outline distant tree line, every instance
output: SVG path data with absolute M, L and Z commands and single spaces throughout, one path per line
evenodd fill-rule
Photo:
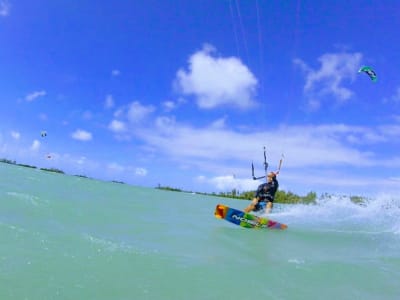
M 2 158 L 1 157 L 0 162 L 10 164 L 16 165 L 24 167 L 32 168 L 36 169 L 38 167 L 30 165 L 18 163 L 14 160 L 4 159 L 6 158 Z M 51 172 L 59 173 L 62 174 L 66 174 L 63 171 L 55 168 L 40 168 L 40 170 Z
M 314 192 L 310 192 L 304 196 L 300 196 L 293 193 L 289 191 L 289 192 L 278 190 L 275 196 L 275 202 L 279 203 L 296 204 L 294 203 L 312 204 L 316 204 L 317 194 Z M 234 189 L 230 192 L 210 193 L 196 192 L 196 194 L 207 195 L 244 200 L 249 200 L 253 199 L 255 195 L 255 191 L 246 191 L 241 193 Z M 184 191 L 180 189 L 167 186 L 163 186 L 159 185 L 157 188 L 163 190 L 181 192 L 186 192 L 193 193 L 190 191 Z
M 31 168 L 36 168 L 38 167 L 30 165 L 18 163 L 14 160 L 11 160 L 3 158 L 1 160 L 0 158 L 0 162 L 10 164 L 26 167 Z
M 280 203 L 294 204 L 298 203 L 307 204 L 316 204 L 317 194 L 312 191 L 304 196 L 300 196 L 293 193 L 289 191 L 277 190 L 275 197 L 275 202 Z M 207 195 L 229 198 L 247 200 L 253 199 L 255 195 L 255 191 L 250 191 L 240 192 L 233 188 L 231 192 L 209 193 L 199 192 L 195 192 L 196 194 Z M 169 191 L 194 193 L 191 191 L 186 191 L 178 188 L 174 188 L 167 186 L 162 186 L 158 183 L 157 189 Z M 16 161 L 3 158 L 1 158 L 0 162 L 4 163 L 17 165 L 30 168 L 38 168 L 35 166 L 24 164 L 16 163 Z M 350 196 L 351 201 L 357 204 L 362 204 L 366 199 L 360 196 Z M 40 170 L 57 173 L 66 174 L 62 170 L 54 168 L 40 168 Z M 325 193 L 320 196 L 320 198 L 330 198 L 333 196 Z M 74 176 L 93 179 L 84 175 L 74 175 Z M 115 183 L 123 184 L 125 183 L 121 181 L 111 180 Z
M 40 168 L 40 170 L 51 172 L 63 174 L 65 174 L 64 171 L 54 168 Z
M 290 191 L 278 190 L 275 195 L 275 200 L 273 201 L 277 203 L 294 204 L 316 204 L 317 198 L 318 198 L 317 193 L 312 191 L 308 193 L 304 196 L 297 195 Z M 234 189 L 230 192 L 222 192 L 218 193 L 212 192 L 213 193 L 196 192 L 196 194 L 213 196 L 243 200 L 252 200 L 255 195 L 255 191 L 246 191 L 241 193 Z M 194 193 L 190 191 L 185 191 L 177 188 L 173 188 L 166 186 L 162 186 L 160 185 L 156 188 L 169 191 L 183 192 Z M 356 204 L 361 204 L 365 202 L 366 198 L 359 196 L 350 196 L 351 201 Z M 326 193 L 320 196 L 319 198 L 330 198 L 334 196 Z
M 170 191 L 181 192 L 188 192 L 177 188 L 167 187 L 169 186 L 161 186 L 159 183 L 158 186 L 156 188 L 158 189 Z
M 25 167 L 37 169 L 37 167 L 31 165 L 18 163 L 14 160 L 10 160 L 5 158 L 0 158 L 0 163 L 5 163 Z M 40 170 L 62 174 L 65 174 L 65 172 L 59 169 L 55 168 L 40 168 Z M 75 176 L 90 179 L 94 179 L 84 175 L 73 175 Z M 125 184 L 124 182 L 115 180 L 112 180 L 112 182 L 121 184 Z

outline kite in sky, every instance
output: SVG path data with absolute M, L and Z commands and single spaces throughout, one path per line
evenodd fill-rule
M 371 79 L 371 80 L 375 82 L 377 79 L 377 77 L 376 73 L 371 67 L 367 66 L 364 66 L 360 68 L 358 72 L 360 73 L 363 72 L 367 74 Z

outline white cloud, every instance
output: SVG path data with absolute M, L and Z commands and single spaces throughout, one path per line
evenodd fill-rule
M 284 180 L 282 187 L 288 186 L 293 190 L 296 185 L 307 192 L 318 187 L 319 191 L 341 190 L 354 188 L 358 191 L 365 190 L 370 187 L 371 177 L 367 175 L 374 169 L 384 169 L 391 173 L 400 166 L 400 158 L 395 150 L 383 155 L 379 152 L 382 147 L 400 143 L 400 128 L 392 125 L 368 127 L 339 124 L 328 124 L 316 126 L 291 126 L 276 128 L 266 131 L 255 130 L 235 131 L 225 127 L 211 126 L 196 128 L 178 123 L 172 118 L 157 118 L 156 127 L 148 127 L 135 131 L 136 137 L 141 139 L 149 153 L 156 153 L 160 156 L 164 156 L 178 168 L 191 169 L 204 174 L 197 181 L 204 184 L 203 189 L 207 186 L 212 190 L 230 190 L 234 188 L 240 191 L 251 190 L 260 182 L 251 180 L 251 162 L 254 161 L 255 169 L 255 177 L 264 175 L 262 151 L 263 146 L 267 146 L 267 159 L 269 163 L 269 170 L 276 170 L 280 159 L 284 153 L 282 173 Z M 360 170 L 364 170 L 365 174 L 355 175 Z
M 397 103 L 399 103 L 400 101 L 400 87 L 398 87 L 395 93 L 392 98 L 394 102 L 395 101 Z
M 47 114 L 43 113 L 40 113 L 39 115 L 39 119 L 42 121 L 46 121 L 48 118 Z
M 124 122 L 116 120 L 112 120 L 108 127 L 111 131 L 116 132 L 122 132 L 126 130 L 126 126 Z
M 233 175 L 218 176 L 210 178 L 202 175 L 197 177 L 196 180 L 201 183 L 205 183 L 211 185 L 218 190 L 223 191 L 230 191 L 234 189 L 240 192 L 246 191 L 255 190 L 260 183 L 259 181 L 255 181 L 252 179 L 238 179 Z
M 124 108 L 120 108 L 116 110 L 113 114 L 113 116 L 117 118 L 119 117 L 123 117 L 124 113 Z
M 161 104 L 164 106 L 165 111 L 169 112 L 170 111 L 171 111 L 177 107 L 176 103 L 172 101 L 166 101 Z
M 396 91 L 395 92 L 391 97 L 387 98 L 386 98 L 382 101 L 385 103 L 400 103 L 400 87 L 397 87 Z
M 392 125 L 383 125 L 378 127 L 379 133 L 380 141 L 384 140 L 385 141 L 391 140 L 396 141 L 400 141 L 400 125 L 396 124 Z
M 388 127 L 376 128 L 368 128 L 335 124 L 315 126 L 297 126 L 281 128 L 271 131 L 236 132 L 228 129 L 215 127 L 194 128 L 176 123 L 173 119 L 159 118 L 155 128 L 144 128 L 137 132 L 140 138 L 144 140 L 147 145 L 158 151 L 166 154 L 173 160 L 187 162 L 192 165 L 196 164 L 214 169 L 220 166 L 226 170 L 226 160 L 233 160 L 239 162 L 246 162 L 257 159 L 265 141 L 270 145 L 269 157 L 278 162 L 283 151 L 292 168 L 348 166 L 366 167 L 377 166 L 383 161 L 371 151 L 359 150 L 360 145 L 375 145 L 393 141 L 393 137 L 399 132 L 395 126 L 389 131 Z
M 121 73 L 119 70 L 115 69 L 114 70 L 113 69 L 111 73 L 112 75 L 113 76 L 115 77 L 120 75 Z
M 175 130 L 176 124 L 175 118 L 171 117 L 158 117 L 157 119 L 156 117 L 155 124 L 156 128 L 158 129 L 160 133 L 171 133 L 171 131 Z
M 85 164 L 85 163 L 87 159 L 86 157 L 82 156 L 76 159 L 76 163 L 79 165 L 81 165 Z
M 91 120 L 93 117 L 93 115 L 91 111 L 87 110 L 83 113 L 82 118 L 85 120 Z
M 29 94 L 25 97 L 25 100 L 29 102 L 33 101 L 40 97 L 42 97 L 46 95 L 46 91 L 42 90 L 40 91 L 36 91 Z
M 91 173 L 96 175 L 93 176 L 99 179 L 99 175 L 105 174 L 104 170 L 104 166 L 98 162 L 92 160 L 80 155 L 76 156 L 74 154 L 64 153 L 55 153 L 51 153 L 51 159 L 53 163 L 56 163 L 59 168 L 69 173 L 74 174 L 79 174 L 83 175 L 92 176 Z
M 325 96 L 333 96 L 338 104 L 348 101 L 353 95 L 352 91 L 344 86 L 344 83 L 353 81 L 359 72 L 357 72 L 361 62 L 362 54 L 357 52 L 358 53 L 328 53 L 321 56 L 317 59 L 321 64 L 320 68 L 315 70 L 308 66 L 305 62 L 300 59 L 295 59 L 294 64 L 298 65 L 304 72 L 306 76 L 306 82 L 304 88 L 305 93 L 309 99 L 309 105 L 311 109 L 318 109 Z
M 40 141 L 36 140 L 34 140 L 30 148 L 32 151 L 36 151 L 39 150 L 41 144 Z
M 128 108 L 127 115 L 128 120 L 132 123 L 139 123 L 143 120 L 147 118 L 149 114 L 150 114 L 156 109 L 152 106 L 146 106 L 139 103 L 141 102 L 135 101 L 130 104 Z
M 187 101 L 183 98 L 181 97 L 174 101 L 168 100 L 163 102 L 162 105 L 163 106 L 165 111 L 168 112 L 169 112 L 176 109 L 183 104 L 187 103 L 185 102 Z
M 124 133 L 124 135 L 116 135 L 116 138 L 120 140 L 130 140 L 132 136 L 132 132 L 142 126 L 144 122 L 149 120 L 149 116 L 155 111 L 155 107 L 151 105 L 143 105 L 138 101 L 134 101 L 127 105 L 119 108 L 113 114 L 114 118 L 107 127 L 115 133 Z
M 10 5 L 8 1 L 0 1 L 0 16 L 5 17 L 9 15 L 10 11 Z
M 92 134 L 89 132 L 84 130 L 78 129 L 70 135 L 73 137 L 71 138 L 82 141 L 87 141 L 92 140 Z
M 223 128 L 225 127 L 226 123 L 226 117 L 222 118 L 221 118 L 214 121 L 211 125 L 211 127 L 218 129 Z
M 183 95 L 193 95 L 196 97 L 198 106 L 205 109 L 211 109 L 223 105 L 233 105 L 242 108 L 246 108 L 254 105 L 254 97 L 258 81 L 248 68 L 238 59 L 234 57 L 225 58 L 212 56 L 217 52 L 212 46 L 204 45 L 203 49 L 193 54 L 189 59 L 189 66 L 187 71 L 182 69 L 178 70 L 175 82 L 177 88 Z
M 104 106 L 106 109 L 110 109 L 110 108 L 114 107 L 114 101 L 113 96 L 109 94 L 108 96 L 107 94 L 105 101 Z
M 135 175 L 140 176 L 146 176 L 148 172 L 145 168 L 136 168 L 135 171 Z
M 18 140 L 19 140 L 21 135 L 20 134 L 20 133 L 15 131 L 11 131 L 11 135 L 13 139 Z
M 122 172 L 126 169 L 124 167 L 117 163 L 109 163 L 107 166 L 107 167 L 110 171 L 117 172 Z

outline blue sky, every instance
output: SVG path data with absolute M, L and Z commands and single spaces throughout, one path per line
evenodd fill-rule
M 0 0 L 0 119 L 0 157 L 38 166 L 59 168 L 70 174 L 79 174 L 106 180 L 117 180 L 136 185 L 154 187 L 159 184 L 194 191 L 245 191 L 253 189 L 261 182 L 251 179 L 251 164 L 253 160 L 257 176 L 263 175 L 263 147 L 266 147 L 270 170 L 275 170 L 283 154 L 284 160 L 279 178 L 281 189 L 301 194 L 311 191 L 356 194 L 397 193 L 400 185 L 400 66 L 400 1 L 304 1 L 223 0 L 181 1 L 46 1 Z M 367 75 L 357 71 L 364 65 L 373 67 L 378 76 L 377 82 L 372 82 Z M 43 130 L 47 132 L 47 137 L 40 137 Z

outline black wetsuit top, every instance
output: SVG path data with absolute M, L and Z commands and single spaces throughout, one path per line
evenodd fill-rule
M 264 183 L 259 186 L 256 192 L 255 197 L 259 198 L 259 202 L 273 202 L 274 200 L 275 194 L 277 190 L 279 185 L 277 179 L 275 178 L 270 182 Z
M 277 191 L 279 184 L 275 177 L 271 182 L 269 182 L 259 185 L 256 192 L 255 196 L 259 199 L 257 204 L 255 205 L 254 210 L 256 212 L 265 209 L 267 201 L 273 203 L 276 191 Z

